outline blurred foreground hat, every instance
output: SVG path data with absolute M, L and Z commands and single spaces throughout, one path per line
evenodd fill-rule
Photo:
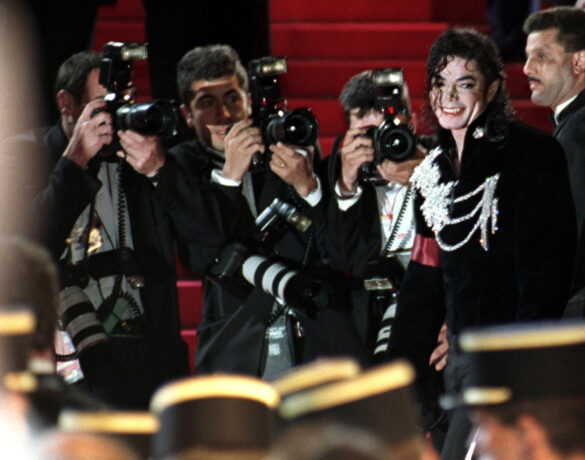
M 416 409 L 414 399 L 414 388 L 415 372 L 412 366 L 404 361 L 395 361 L 364 372 L 352 378 L 324 385 L 295 394 L 283 400 L 278 412 L 285 423 L 299 422 L 303 423 L 316 422 L 331 424 L 341 424 L 366 429 L 383 439 L 389 444 L 399 443 L 421 435 L 422 431 L 416 417 Z
M 234 375 L 211 375 L 181 379 L 163 386 L 154 395 L 151 402 L 151 411 L 159 416 L 160 428 L 154 439 L 153 452 L 156 458 L 180 454 L 198 448 L 214 450 L 242 450 L 263 451 L 269 448 L 277 433 L 278 424 L 277 409 L 280 399 L 276 390 L 268 383 L 254 377 Z
M 95 412 L 66 410 L 60 414 L 58 426 L 63 432 L 86 434 L 93 434 L 108 437 L 128 446 L 137 452 L 142 459 L 150 457 L 152 438 L 158 429 L 158 419 L 151 413 L 144 411 L 99 411 Z
M 330 383 L 355 377 L 361 372 L 361 368 L 357 361 L 349 358 L 321 358 L 310 363 L 295 367 L 272 383 L 282 399 L 298 392 Z
M 32 338 L 36 324 L 34 312 L 25 306 L 3 307 L 0 311 L 0 384 L 4 389 L 11 391 L 32 391 L 36 386 L 34 377 L 27 371 L 32 342 Z
M 474 406 L 491 405 L 560 396 L 585 396 L 585 322 L 540 322 L 487 328 L 462 334 L 460 338 L 461 349 L 467 354 L 470 367 L 469 385 L 459 395 L 446 395 L 441 398 L 441 405 L 447 409 L 460 405 Z

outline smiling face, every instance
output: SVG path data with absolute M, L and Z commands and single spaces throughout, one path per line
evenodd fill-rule
M 188 125 L 194 129 L 200 142 L 219 151 L 224 151 L 224 141 L 227 129 L 230 125 L 247 117 L 249 110 L 249 97 L 241 87 L 237 77 L 233 75 L 214 80 L 197 80 L 190 85 L 194 94 L 188 106 L 182 105 L 181 111 Z
M 430 94 L 430 100 L 433 111 L 441 127 L 451 131 L 456 141 L 460 152 L 466 131 L 470 125 L 478 116 L 484 112 L 488 104 L 496 94 L 499 82 L 495 81 L 487 87 L 484 75 L 479 71 L 475 60 L 467 60 L 456 56 L 449 59 L 448 63 L 440 73 L 431 83 L 432 87 Z
M 554 28 L 530 33 L 527 38 L 526 51 L 526 60 L 523 70 L 528 79 L 529 86 L 531 91 L 531 101 L 538 105 L 550 107 L 554 110 L 559 104 L 569 99 L 581 90 L 578 74 L 573 71 L 573 65 L 574 53 L 568 53 L 558 41 L 558 30 Z

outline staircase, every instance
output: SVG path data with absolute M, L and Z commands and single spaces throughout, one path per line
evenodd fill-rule
M 272 0 L 271 8 L 272 54 L 287 57 L 289 71 L 282 79 L 282 92 L 287 98 L 291 108 L 310 106 L 320 122 L 320 141 L 325 154 L 329 153 L 334 138 L 345 131 L 345 120 L 337 98 L 343 86 L 351 76 L 364 70 L 379 67 L 402 67 L 408 83 L 414 112 L 420 111 L 425 83 L 425 65 L 430 45 L 442 31 L 451 26 L 470 26 L 489 34 L 489 28 L 485 21 L 485 0 L 472 0 L 462 7 L 460 2 L 444 0 L 419 0 L 415 3 L 396 0 L 364 0 L 357 2 L 350 0 Z M 506 64 L 507 86 L 518 118 L 531 125 L 550 131 L 548 109 L 534 106 L 529 99 L 530 95 L 522 69 L 522 63 Z
M 486 33 L 490 31 L 485 21 L 485 0 L 470 0 L 464 3 L 447 0 L 418 0 L 414 2 L 398 0 L 270 0 L 271 39 L 272 55 L 287 57 L 289 71 L 281 80 L 282 95 L 288 99 L 289 108 L 310 107 L 320 122 L 320 141 L 324 154 L 328 154 L 335 137 L 345 131 L 345 120 L 337 98 L 343 86 L 352 75 L 367 69 L 383 67 L 402 67 L 409 86 L 414 112 L 420 111 L 425 83 L 425 63 L 429 48 L 437 36 L 448 27 L 457 25 L 474 27 Z M 108 40 L 145 42 L 142 4 L 140 0 L 118 0 L 115 5 L 101 5 L 93 48 L 100 49 Z M 178 265 L 178 285 L 183 337 L 189 346 L 191 364 L 196 350 L 196 331 L 201 319 L 202 284 L 199 278 Z M 551 132 L 547 109 L 535 106 L 529 100 L 529 92 L 520 63 L 508 63 L 506 67 L 507 78 L 506 83 L 518 118 L 530 125 Z M 150 89 L 146 62 L 136 62 L 133 80 L 140 100 L 149 99 Z

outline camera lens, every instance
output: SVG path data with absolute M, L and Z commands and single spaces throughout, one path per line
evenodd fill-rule
M 177 112 L 173 105 L 167 101 L 150 101 L 136 104 L 128 104 L 121 107 L 116 111 L 116 125 L 118 129 L 127 130 L 132 130 L 145 135 L 155 135 L 163 137 L 169 136 L 175 133 L 178 120 Z
M 266 126 L 266 131 L 265 135 L 267 142 L 272 143 L 281 141 L 301 146 L 311 145 L 316 141 L 318 133 L 318 122 L 309 109 L 302 108 L 296 109 L 287 113 L 281 117 L 271 119 Z
M 406 125 L 391 126 L 384 123 L 376 132 L 377 136 L 376 143 L 377 147 L 384 158 L 397 162 L 403 161 L 411 157 L 414 152 L 416 145 L 416 139 L 411 129 Z

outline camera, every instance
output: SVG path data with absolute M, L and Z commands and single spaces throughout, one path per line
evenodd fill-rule
M 60 293 L 60 300 L 58 313 L 62 327 L 69 335 L 75 347 L 77 353 L 79 354 L 99 343 L 107 342 L 108 338 L 103 325 L 99 319 L 96 311 L 91 302 L 81 287 L 73 285 L 65 287 Z
M 404 76 L 401 68 L 386 68 L 372 70 L 372 79 L 374 90 L 375 108 L 383 113 L 384 118 L 380 126 L 369 128 L 367 135 L 373 139 L 374 153 L 374 161 L 365 163 L 361 167 L 362 177 L 366 180 L 379 178 L 375 165 L 381 164 L 386 159 L 396 162 L 404 161 L 412 157 L 416 149 L 417 141 L 416 135 L 409 123 L 410 115 L 408 107 L 404 103 Z
M 291 225 L 297 230 L 301 232 L 305 232 L 309 228 L 312 223 L 311 219 L 300 212 L 296 207 L 289 203 L 278 198 L 275 198 L 271 204 L 265 208 L 255 221 L 256 225 L 261 232 L 267 232 L 280 219 Z
M 391 256 L 387 257 L 382 257 L 368 262 L 364 279 L 364 286 L 367 291 L 390 291 L 394 293 L 398 292 L 400 286 L 405 276 L 405 267 L 396 256 Z
M 286 226 L 291 226 L 301 233 L 307 231 L 312 224 L 311 219 L 304 215 L 293 205 L 276 197 L 271 204 L 256 218 L 255 223 L 262 236 L 261 244 L 251 241 L 245 243 L 235 242 L 225 247 L 207 274 L 213 281 L 229 290 L 232 294 L 243 298 L 248 295 L 252 287 L 257 287 L 280 302 L 284 302 L 293 308 L 311 315 L 327 307 L 332 288 L 327 284 L 289 267 L 277 257 L 271 245 L 281 237 Z
M 174 103 L 168 100 L 157 100 L 142 102 L 136 102 L 135 89 L 131 81 L 132 65 L 134 61 L 148 59 L 147 44 L 114 42 L 109 42 L 104 45 L 102 57 L 100 64 L 99 83 L 106 87 L 109 93 L 105 96 L 106 106 L 105 110 L 111 114 L 115 130 L 132 130 L 144 135 L 155 135 L 166 139 L 177 134 L 178 111 Z M 116 140 L 101 153 L 110 153 L 120 149 Z
M 252 102 L 252 117 L 255 126 L 260 127 L 264 142 L 268 145 L 276 143 L 280 141 L 301 146 L 312 145 L 317 140 L 319 125 L 317 120 L 309 108 L 298 108 L 290 111 L 280 93 L 280 75 L 287 72 L 287 65 L 285 57 L 265 57 L 250 61 L 248 68 L 250 90 Z M 265 160 L 263 156 L 259 154 L 254 156 L 252 162 L 253 166 L 261 166 Z
M 264 255 L 261 250 L 252 249 L 247 245 L 237 242 L 226 247 L 218 257 L 215 263 L 206 274 L 211 280 L 229 290 L 232 294 L 243 298 L 248 295 L 253 286 L 261 289 L 267 294 L 297 310 L 313 315 L 327 307 L 331 290 L 330 286 L 289 267 L 283 262 L 276 258 Z

